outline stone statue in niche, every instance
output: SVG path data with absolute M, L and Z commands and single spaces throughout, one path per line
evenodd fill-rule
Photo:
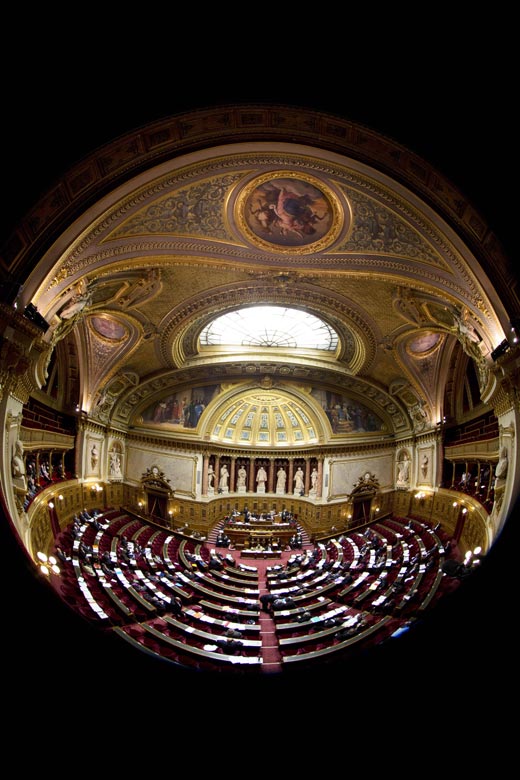
M 410 461 L 408 455 L 404 453 L 401 460 L 398 463 L 398 468 L 397 485 L 400 486 L 408 485 L 409 479 L 409 475 Z
M 120 454 L 115 450 L 111 452 L 110 459 L 110 478 L 122 478 L 121 464 Z
M 247 474 L 246 470 L 242 464 L 238 470 L 237 479 L 237 486 L 238 492 L 246 492 L 246 482 Z
M 257 492 L 265 492 L 265 486 L 267 479 L 267 474 L 265 469 L 262 465 L 258 470 L 256 479 L 257 485 Z
M 499 460 L 495 469 L 495 475 L 494 490 L 504 487 L 505 481 L 507 475 L 508 469 L 508 455 L 506 447 L 503 447 L 501 451 Z
M 280 467 L 277 473 L 276 493 L 281 494 L 285 494 L 286 488 L 286 482 L 287 476 L 284 468 Z
M 214 493 L 214 483 L 215 473 L 212 465 L 210 464 L 208 467 L 207 477 L 208 481 L 208 494 L 213 495 Z
M 13 484 L 18 488 L 25 490 L 27 490 L 26 470 L 23 452 L 23 445 L 21 440 L 17 440 L 15 444 L 12 460 L 12 468 Z
M 95 443 L 91 449 L 91 466 L 92 470 L 95 470 L 97 466 L 99 458 L 99 453 Z
M 304 489 L 304 473 L 301 467 L 298 467 L 293 479 L 294 483 L 294 495 L 303 495 Z
M 223 464 L 220 471 L 219 488 L 219 492 L 224 493 L 229 493 L 228 479 L 229 481 L 229 473 L 226 464 Z

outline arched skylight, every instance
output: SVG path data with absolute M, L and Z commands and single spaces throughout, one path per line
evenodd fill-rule
M 227 313 L 217 318 L 204 328 L 200 336 L 201 346 L 241 346 L 266 348 L 273 347 L 295 349 L 304 348 L 334 351 L 338 343 L 338 337 L 335 331 L 322 320 L 309 313 L 296 309 L 279 306 L 257 306 L 247 307 Z

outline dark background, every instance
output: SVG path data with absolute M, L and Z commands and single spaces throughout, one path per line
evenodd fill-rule
M 517 159 L 516 94 L 511 47 L 483 25 L 493 47 L 481 46 L 476 35 L 465 49 L 460 48 L 460 32 L 441 30 L 435 43 L 423 41 L 419 25 L 413 49 L 404 33 L 394 36 L 383 52 L 366 35 L 355 51 L 351 46 L 351 33 L 321 49 L 302 44 L 272 48 L 269 43 L 214 48 L 194 38 L 182 53 L 162 38 L 156 42 L 161 58 L 130 43 L 124 52 L 99 53 L 97 41 L 75 41 L 75 49 L 46 40 L 34 50 L 26 41 L 15 60 L 8 58 L 3 71 L 3 191 L 0 242 L 7 238 L 13 225 L 65 170 L 103 144 L 150 121 L 186 110 L 223 103 L 276 102 L 331 112 L 359 122 L 413 150 L 437 168 L 475 205 L 512 258 L 517 255 Z M 187 717 L 197 712 L 202 716 L 209 701 L 249 707 L 251 697 L 272 713 L 305 700 L 307 718 L 336 699 L 348 720 L 367 702 L 388 721 L 392 696 L 402 701 L 410 727 L 417 712 L 442 714 L 489 719 L 489 712 L 518 688 L 516 630 L 517 608 L 516 583 L 519 513 L 516 509 L 480 570 L 444 605 L 403 637 L 340 666 L 326 667 L 312 674 L 237 683 L 224 675 L 209 679 L 161 664 L 117 641 L 108 641 L 61 605 L 36 577 L 4 521 L 0 525 L 3 632 L 3 668 L 16 678 L 18 694 L 10 699 L 13 707 L 36 698 L 43 687 L 62 705 L 72 697 L 82 705 L 109 702 L 123 718 L 122 701 L 142 704 L 149 716 L 163 705 L 179 706 L 171 729 L 184 732 Z M 239 726 L 242 719 L 234 710 L 233 722 Z M 210 712 L 221 728 L 218 711 Z M 29 68 L 19 66 L 29 56 Z M 251 748 L 262 746 L 251 738 Z M 136 716 L 142 726 L 143 710 Z M 304 728 L 317 725 L 313 718 Z

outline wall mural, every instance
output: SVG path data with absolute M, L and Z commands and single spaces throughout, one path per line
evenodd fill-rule
M 333 433 L 341 434 L 371 432 L 378 432 L 386 429 L 386 425 L 371 409 L 347 396 L 341 395 L 323 390 L 313 389 L 311 394 L 320 405 L 329 420 Z
M 193 429 L 197 427 L 202 414 L 212 400 L 218 396 L 221 391 L 221 384 L 214 384 L 200 387 L 185 388 L 181 391 L 166 396 L 145 409 L 140 419 L 143 424 L 155 424 Z M 382 419 L 366 406 L 347 396 L 315 388 L 311 392 L 311 396 L 324 411 L 330 423 L 333 434 L 346 434 L 386 431 L 386 426 Z
M 185 388 L 180 392 L 166 396 L 146 409 L 143 413 L 142 418 L 143 423 L 164 424 L 170 426 L 179 426 L 185 428 L 196 428 L 204 410 L 210 402 L 220 391 L 220 385 L 215 384 L 201 387 Z

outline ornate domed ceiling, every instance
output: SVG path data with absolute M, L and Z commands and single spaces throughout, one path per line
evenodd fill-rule
M 506 336 L 511 312 L 517 311 L 516 286 L 492 229 L 462 194 L 422 158 L 376 132 L 340 117 L 284 106 L 232 105 L 195 111 L 158 121 L 116 139 L 67 170 L 21 221 L 4 252 L 3 265 L 11 279 L 23 282 L 17 306 L 34 303 L 50 325 L 45 337 L 55 346 L 56 372 L 49 372 L 41 393 L 74 410 L 77 387 L 81 386 L 81 408 L 96 421 L 116 429 L 130 427 L 178 389 L 219 388 L 208 400 L 204 425 L 192 430 L 202 438 L 216 434 L 217 412 L 226 413 L 219 436 L 231 426 L 233 392 L 241 393 L 240 403 L 253 405 L 266 389 L 262 384 L 267 376 L 279 395 L 276 403 L 298 403 L 321 436 L 349 436 L 351 431 L 334 434 L 316 392 L 352 398 L 355 404 L 364 404 L 399 438 L 433 425 L 455 396 L 447 377 L 454 364 L 476 360 L 483 398 L 493 383 L 489 354 Z M 307 361 L 288 350 L 282 357 L 252 345 L 218 357 L 200 348 L 200 335 L 216 315 L 259 304 L 303 307 L 330 324 L 338 334 L 340 347 L 333 360 L 319 356 Z M 275 214 L 279 204 L 269 200 L 275 187 L 297 181 L 299 199 L 307 194 L 313 216 L 289 203 L 284 215 Z M 439 110 L 428 112 L 437 128 L 449 125 L 450 136 L 458 130 L 439 100 Z M 475 155 L 475 180 L 485 178 L 480 156 Z M 269 406 L 269 430 L 276 432 L 275 409 Z M 492 204 L 502 202 L 497 188 L 490 188 Z M 234 447 L 244 428 L 237 425 L 232 436 Z M 478 647 L 485 642 L 479 613 Z M 63 646 L 51 651 L 64 664 Z M 36 147 L 32 125 L 27 152 Z M 429 123 L 428 139 L 436 136 Z M 499 293 L 492 280 L 501 280 Z M 33 662 L 34 646 L 26 657 Z M 290 431 L 288 415 L 282 421 Z
M 261 398 L 261 382 L 267 375 L 274 383 L 305 384 L 315 395 L 320 391 L 337 397 L 340 409 L 352 398 L 369 408 L 375 429 L 402 436 L 428 428 L 447 415 L 440 392 L 453 351 L 476 362 L 483 399 L 493 391 L 489 355 L 505 337 L 506 313 L 469 245 L 463 243 L 449 221 L 461 223 L 460 203 L 454 213 L 451 193 L 444 182 L 433 192 L 433 175 L 426 164 L 390 142 L 364 130 L 362 163 L 355 142 L 338 143 L 337 131 L 348 124 L 335 118 L 335 150 L 305 144 L 306 134 L 296 131 L 299 113 L 287 107 L 269 110 L 243 107 L 195 113 L 182 143 L 172 134 L 175 118 L 143 131 L 146 151 L 105 173 L 111 193 L 79 216 L 41 258 L 40 271 L 24 287 L 21 304 L 33 303 L 49 323 L 48 340 L 78 354 L 78 364 L 82 367 L 80 408 L 94 419 L 124 427 L 153 422 L 149 410 L 171 399 L 173 388 L 195 404 L 199 390 L 245 380 L 256 385 Z M 222 344 L 216 336 L 219 319 L 259 305 L 302 310 L 337 336 L 337 349 L 303 351 L 268 330 L 261 339 Z M 328 424 L 308 408 L 270 404 L 268 435 L 253 410 L 253 395 L 240 401 L 241 417 L 252 427 L 230 425 L 238 411 L 221 408 L 222 421 L 204 428 L 204 435 L 228 442 L 289 442 L 319 440 Z M 243 121 L 255 118 L 254 137 L 284 113 L 283 140 L 243 140 Z M 123 139 L 97 154 L 97 160 L 117 160 L 126 147 Z M 380 158 L 388 160 L 398 152 L 399 164 L 395 179 L 381 171 Z M 334 422 L 324 438 L 351 434 L 343 419 Z M 216 138 L 207 129 L 210 120 L 228 145 L 210 145 Z M 70 208 L 78 209 L 90 186 L 71 200 Z M 47 212 L 41 231 L 52 228 L 52 216 Z M 203 435 L 199 424 L 183 433 Z M 289 127 L 295 130 L 293 143 L 286 142 Z M 432 194 L 439 208 L 431 208 Z

